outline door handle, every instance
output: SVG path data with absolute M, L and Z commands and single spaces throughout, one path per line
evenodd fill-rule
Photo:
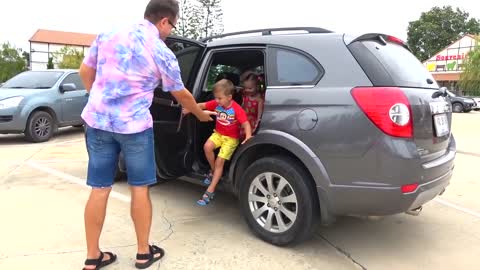
M 65 101 L 73 101 L 73 99 L 72 98 L 69 98 L 65 99 Z

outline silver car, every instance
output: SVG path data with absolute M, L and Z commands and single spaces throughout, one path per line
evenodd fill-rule
M 79 77 L 78 71 L 74 70 L 48 70 L 44 71 L 27 71 L 19 74 L 9 80 L 0 87 L 0 134 L 17 133 L 24 133 L 27 140 L 34 142 L 43 142 L 49 140 L 55 132 L 57 128 L 68 126 L 82 126 L 83 122 L 80 115 L 87 102 L 88 98 L 85 88 Z

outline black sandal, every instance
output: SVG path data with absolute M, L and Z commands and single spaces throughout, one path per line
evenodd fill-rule
M 154 245 L 150 245 L 149 247 L 150 253 L 146 254 L 138 254 L 137 252 L 136 259 L 139 260 L 148 260 L 147 262 L 141 263 L 135 262 L 135 267 L 139 269 L 145 269 L 149 267 L 154 263 L 164 257 L 165 253 L 163 249 L 159 247 Z M 160 256 L 156 257 L 155 256 L 156 254 L 160 254 Z
M 101 253 L 98 259 L 89 259 L 85 260 L 85 266 L 95 266 L 95 268 L 91 269 L 83 268 L 83 270 L 95 270 L 100 269 L 106 266 L 111 264 L 116 261 L 117 257 L 116 255 L 110 252 L 101 252 Z M 111 257 L 107 260 L 103 261 L 104 255 L 105 253 Z

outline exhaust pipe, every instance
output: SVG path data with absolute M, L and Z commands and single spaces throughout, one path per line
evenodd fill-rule
M 418 216 L 421 212 L 423 208 L 421 205 L 420 207 L 406 211 L 405 213 L 409 215 L 416 216 Z

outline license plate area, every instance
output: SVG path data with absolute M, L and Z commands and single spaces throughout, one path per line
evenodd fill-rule
M 450 132 L 447 114 L 438 114 L 433 116 L 434 123 L 435 135 L 437 137 L 441 137 L 449 134 Z

